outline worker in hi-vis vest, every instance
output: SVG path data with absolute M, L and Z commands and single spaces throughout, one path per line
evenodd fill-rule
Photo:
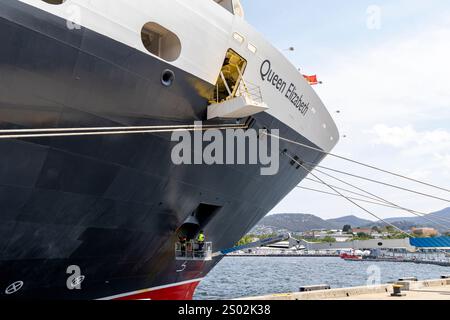
M 203 251 L 203 249 L 205 241 L 205 236 L 203 230 L 201 230 L 197 237 L 197 242 L 199 247 L 199 251 Z

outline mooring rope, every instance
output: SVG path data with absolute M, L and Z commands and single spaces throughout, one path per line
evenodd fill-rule
M 59 128 L 37 129 L 24 129 L 0 130 L 0 139 L 18 139 L 33 138 L 56 137 L 92 136 L 111 135 L 143 134 L 154 133 L 168 133 L 190 131 L 204 131 L 212 129 L 222 130 L 229 129 L 249 129 L 247 124 L 238 125 L 232 124 L 222 124 L 220 125 L 190 125 L 156 126 L 119 127 L 104 127 L 82 128 Z
M 356 164 L 378 171 L 385 173 L 418 183 L 430 187 L 445 191 L 450 193 L 450 189 L 444 188 L 433 184 L 408 177 L 407 176 L 390 171 L 368 164 L 346 157 L 329 152 L 327 152 L 321 149 L 304 144 L 296 141 L 275 135 L 268 132 L 265 134 L 283 141 L 290 143 L 316 151 L 334 157 Z M 449 202 L 450 200 L 443 200 Z

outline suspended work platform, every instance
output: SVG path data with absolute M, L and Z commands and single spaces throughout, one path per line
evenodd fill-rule
M 210 101 L 207 111 L 207 119 L 236 119 L 245 118 L 268 110 L 269 108 L 263 99 L 260 87 L 245 80 L 243 76 L 243 71 L 246 65 L 246 61 L 235 52 L 229 50 L 217 82 L 213 98 Z
M 205 242 L 202 247 L 199 243 L 192 241 L 182 244 L 178 242 L 175 246 L 175 254 L 176 260 L 183 261 L 211 261 L 213 256 L 212 247 L 212 242 Z
M 241 95 L 219 103 L 211 104 L 208 108 L 208 120 L 217 118 L 230 119 L 236 119 L 245 118 L 267 110 L 269 109 L 265 103 L 254 100 L 248 95 Z
M 217 118 L 232 119 L 236 119 L 248 117 L 268 110 L 269 108 L 263 100 L 260 88 L 258 86 L 245 82 L 242 77 L 238 84 L 234 93 L 230 92 L 229 97 L 221 101 L 213 101 L 211 105 L 208 108 L 208 120 Z

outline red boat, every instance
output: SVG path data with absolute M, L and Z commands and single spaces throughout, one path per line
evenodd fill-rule
M 359 255 L 353 254 L 344 253 L 340 255 L 341 258 L 347 261 L 359 261 L 363 260 L 363 257 Z

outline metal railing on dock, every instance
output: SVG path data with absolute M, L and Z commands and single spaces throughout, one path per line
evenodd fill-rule
M 375 256 L 375 260 L 383 261 L 406 262 L 411 262 L 421 264 L 432 264 L 446 266 L 450 266 L 450 258 L 445 250 L 422 250 L 415 253 L 399 252 L 401 253 L 392 252 L 384 253 L 376 257 Z

